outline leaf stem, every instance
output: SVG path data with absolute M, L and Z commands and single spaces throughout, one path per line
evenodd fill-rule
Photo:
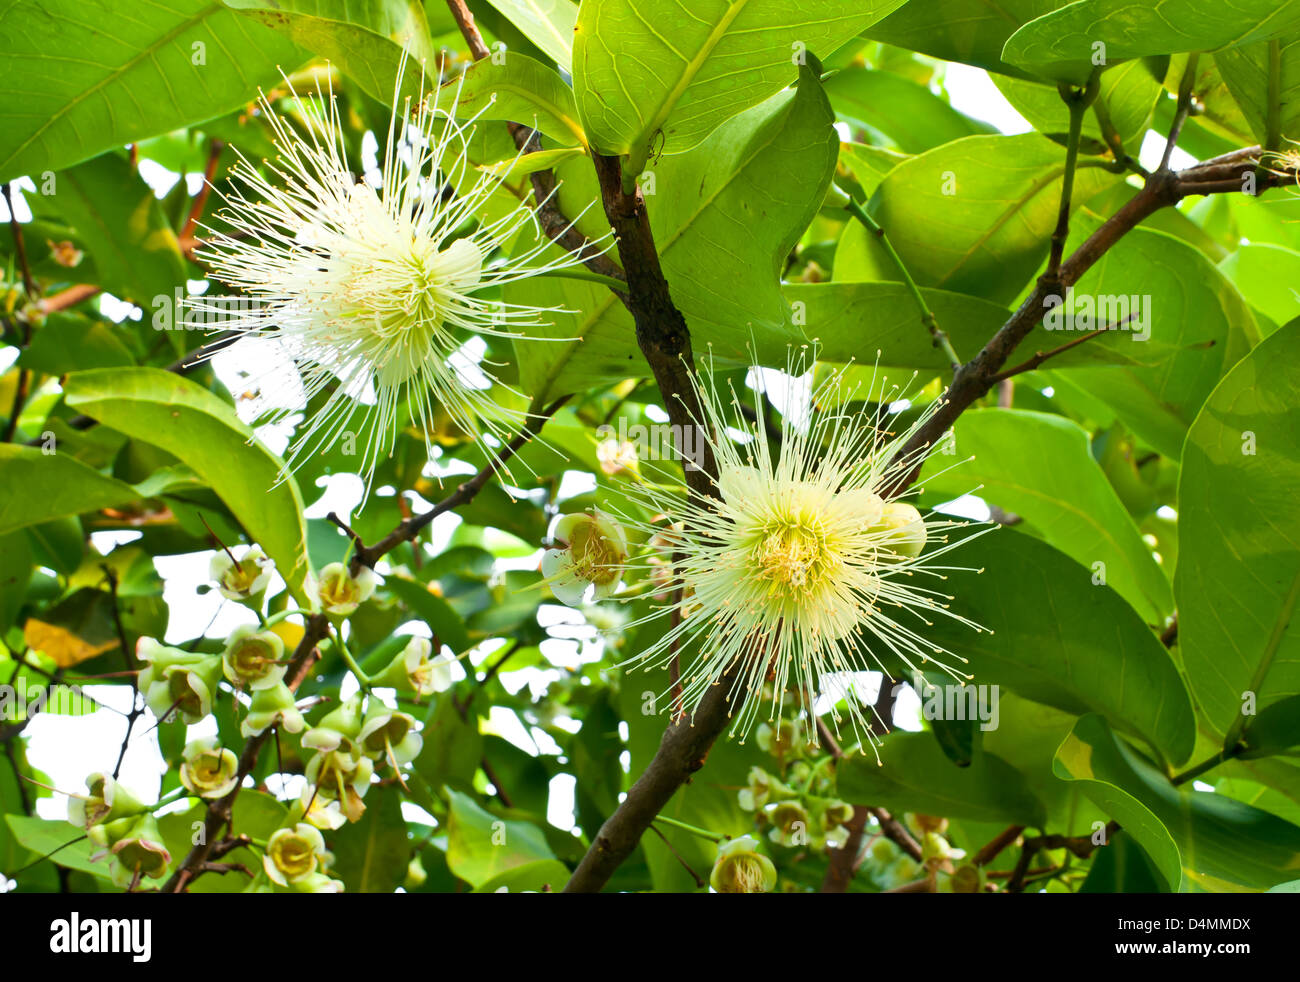
M 730 836 L 709 831 L 659 814 L 653 821 L 660 822 L 679 828 L 701 838 L 717 843 L 726 841 Z
M 876 237 L 898 270 L 904 283 L 920 310 L 921 320 L 933 339 L 933 344 L 941 350 L 955 373 L 963 364 L 954 350 L 946 333 L 939 328 L 936 318 L 900 256 L 893 246 L 884 230 L 857 202 L 850 197 L 845 207 L 848 212 Z

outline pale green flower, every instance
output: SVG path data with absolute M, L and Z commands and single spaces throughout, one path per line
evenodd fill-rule
M 220 746 L 216 738 L 208 737 L 189 742 L 185 747 L 179 776 L 183 786 L 196 795 L 206 798 L 222 798 L 238 785 L 238 758 L 232 750 Z
M 271 687 L 280 683 L 285 676 L 287 665 L 284 661 L 284 643 L 274 631 L 259 631 L 253 625 L 244 625 L 235 629 L 228 638 L 222 657 L 223 671 L 227 680 L 239 688 L 248 688 L 254 691 Z
M 717 858 L 710 876 L 710 886 L 719 893 L 766 893 L 774 889 L 777 881 L 776 869 L 770 859 L 758 852 L 758 842 L 751 836 L 743 835 L 719 845 Z

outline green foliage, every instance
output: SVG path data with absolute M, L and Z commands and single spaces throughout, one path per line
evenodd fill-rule
M 1300 0 L 816 0 L 810 1 L 470 0 L 479 35 L 472 50 L 450 5 L 416 0 L 0 1 L 0 176 L 7 190 L 0 256 L 0 891 L 161 891 L 548 892 L 566 888 L 707 893 L 720 845 L 748 836 L 728 884 L 772 863 L 780 891 L 1294 892 L 1300 857 L 1300 504 L 1300 234 L 1296 225 Z M 733 414 L 710 434 L 715 448 L 825 463 L 845 432 L 860 436 L 814 514 L 754 526 L 744 562 L 705 571 L 785 597 L 819 570 L 799 537 L 850 499 L 863 472 L 892 506 L 904 490 L 931 524 L 915 564 L 906 539 L 875 539 L 843 632 L 808 595 L 753 635 L 738 676 L 705 686 L 731 638 L 699 630 L 765 600 L 666 587 L 687 495 L 672 438 L 692 411 L 685 353 Z M 287 145 L 319 148 L 335 170 L 297 199 L 330 210 L 284 233 Z M 423 136 L 444 153 L 420 181 L 400 182 L 422 139 L 394 122 L 402 147 L 385 154 L 399 70 L 398 100 L 427 98 L 443 110 Z M 818 627 L 778 651 L 803 673 L 811 636 L 835 654 L 810 704 L 766 646 L 808 623 Z M 238 301 L 224 326 L 277 344 L 185 329 L 198 296 Z M 877 438 L 915 432 L 919 442 L 887 477 Z M 726 471 L 722 495 L 737 509 L 761 499 L 746 471 Z M 1171 132 L 1179 150 L 1219 164 L 1153 174 Z M 213 251 L 234 244 L 250 278 L 237 297 Z M 96 735 L 55 760 L 44 742 L 76 725 Z M 385 212 L 375 170 L 391 180 L 421 196 Z M 364 464 L 365 436 L 392 410 L 382 454 Z M 194 776 L 201 759 L 234 779 L 213 795 Z M 107 783 L 126 750 L 124 775 L 162 774 L 152 787 Z M 691 720 L 680 721 L 681 684 L 707 693 Z M 593 882 L 589 868 L 626 839 L 617 867 Z M 702 518 L 721 539 L 740 528 L 725 511 Z M 799 503 L 809 484 L 795 467 L 781 501 Z M 208 759 L 182 712 L 217 736 Z M 1002 96 L 1031 131 L 1003 132 Z M 857 530 L 884 529 L 884 503 Z M 600 521 L 556 522 L 598 508 Z

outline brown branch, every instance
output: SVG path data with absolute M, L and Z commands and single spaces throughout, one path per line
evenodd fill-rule
M 12 195 L 12 184 L 0 184 L 0 191 L 3 195 L 10 217 L 10 226 L 14 244 L 17 261 L 23 280 L 25 290 L 29 301 L 36 301 L 39 297 L 39 291 L 30 270 L 21 225 L 14 210 Z
M 539 225 L 546 236 L 568 251 L 584 257 L 584 264 L 593 272 L 619 280 L 625 279 L 623 271 L 605 255 L 602 250 L 583 235 L 563 213 L 555 202 L 557 185 L 551 170 L 542 170 L 529 175 L 535 201 L 535 210 Z M 464 0 L 447 0 L 447 5 L 475 61 L 491 55 Z M 512 121 L 507 126 L 518 150 L 529 153 L 541 150 L 540 135 L 530 127 Z
M 1006 382 L 1015 376 L 1035 369 L 1048 360 L 1066 352 L 1096 337 L 1105 335 L 1111 331 L 1120 329 L 1136 315 L 1132 314 L 1111 325 L 1084 333 L 1068 342 L 1047 351 L 1038 350 L 1032 357 L 1010 369 L 995 374 L 990 378 L 991 385 Z
M 1257 165 L 1261 150 L 1258 146 L 1232 152 L 1178 172 L 1163 170 L 1152 173 L 1141 190 L 1079 246 L 1061 266 L 1055 281 L 1041 276 L 1033 291 L 974 359 L 961 367 L 944 396 L 943 405 L 898 453 L 895 461 L 913 461 L 912 468 L 900 468 L 893 484 L 885 489 L 886 496 L 896 495 L 910 487 L 918 475 L 924 450 L 936 444 L 965 409 L 984 396 L 997 380 L 1001 369 L 1017 346 L 1042 322 L 1047 297 L 1063 295 L 1063 291 L 1079 281 L 1106 252 L 1147 217 L 1191 194 L 1243 191 L 1242 172 Z M 1267 186 L 1275 186 L 1296 175 L 1269 172 Z
M 557 400 L 539 414 L 532 414 L 520 433 L 493 460 L 467 481 L 458 486 L 456 490 L 432 508 L 412 518 L 403 520 L 396 528 L 373 546 L 364 546 L 352 532 L 357 547 L 351 562 L 351 568 L 354 576 L 363 566 L 372 568 L 377 560 L 402 543 L 411 541 L 438 516 L 462 506 L 472 500 L 496 473 L 498 468 L 506 463 L 539 432 L 549 418 L 568 401 L 569 395 Z
M 972 859 L 973 865 L 981 867 L 988 864 L 1008 846 L 1016 841 L 1025 830 L 1025 826 L 1015 825 L 1010 825 L 984 846 L 979 849 Z
M 225 145 L 221 140 L 212 139 L 204 174 L 204 179 L 186 220 L 178 237 L 187 256 L 198 243 L 193 239 L 211 190 L 219 160 Z M 187 241 L 192 242 L 188 251 L 184 248 Z

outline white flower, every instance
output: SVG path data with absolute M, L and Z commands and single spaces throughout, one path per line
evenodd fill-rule
M 598 600 L 611 595 L 617 588 L 628 553 L 628 542 L 624 529 L 610 516 L 596 509 L 592 515 L 579 513 L 562 516 L 554 527 L 553 538 L 561 547 L 548 550 L 543 554 L 541 565 L 543 576 L 557 599 L 569 606 L 578 606 L 589 587 L 594 587 L 594 597 Z
M 684 705 L 689 713 L 732 666 L 739 665 L 731 690 L 735 728 L 744 739 L 758 717 L 765 680 L 771 679 L 775 692 L 768 719 L 778 719 L 787 690 L 795 690 L 805 707 L 813 707 L 820 693 L 845 702 L 855 730 L 870 740 L 869 709 L 853 692 L 852 673 L 883 669 L 882 654 L 904 663 L 933 661 L 956 678 L 967 678 L 941 661 L 949 653 L 920 633 L 935 614 L 951 617 L 979 631 L 981 627 L 947 610 L 946 595 L 917 581 L 927 578 L 943 579 L 948 567 L 933 563 L 951 547 L 938 532 L 964 523 L 924 519 L 909 503 L 881 498 L 893 478 L 910 471 L 929 450 L 895 463 L 895 454 L 939 406 L 934 402 L 905 432 L 891 432 L 894 421 L 887 407 L 901 399 L 896 387 L 872 384 L 864 399 L 881 410 L 830 408 L 845 381 L 839 370 L 813 391 L 809 421 L 782 417 L 778 445 L 760 415 L 757 425 L 746 424 L 733 391 L 728 413 L 714 383 L 694 380 L 704 416 L 700 436 L 712 449 L 718 463 L 717 501 L 676 494 L 651 481 L 632 490 L 650 514 L 663 513 L 674 526 L 672 548 L 680 560 L 668 575 L 668 588 L 683 595 L 683 616 L 635 660 L 646 667 L 665 665 L 686 641 L 699 642 L 694 663 L 683 663 Z M 663 557 L 651 555 L 642 564 L 663 576 Z M 627 521 L 652 534 L 664 525 Z M 750 434 L 744 443 L 727 436 L 728 429 Z
M 241 297 L 193 297 L 184 303 L 216 327 L 252 338 L 274 338 L 298 364 L 308 401 L 337 382 L 320 411 L 301 426 L 290 448 L 290 466 L 336 442 L 346 431 L 365 430 L 360 470 L 368 482 L 378 457 L 390 449 L 398 427 L 398 406 L 407 401 L 431 451 L 434 409 L 445 411 L 456 426 L 476 439 L 486 432 L 508 439 L 526 415 L 501 405 L 501 391 L 468 383 L 456 366 L 467 332 L 504 338 L 523 337 L 520 329 L 544 325 L 553 310 L 481 298 L 506 284 L 577 265 L 608 247 L 592 247 L 582 255 L 553 249 L 526 203 L 497 219 L 484 218 L 486 202 L 502 187 L 511 167 L 475 171 L 466 154 L 478 119 L 455 120 L 458 89 L 446 100 L 439 89 L 416 101 L 401 98 L 403 71 L 399 71 L 379 183 L 363 179 L 348 168 L 345 133 L 332 90 L 313 99 L 295 96 L 307 134 L 287 122 L 263 95 L 260 110 L 273 131 L 278 157 L 264 162 L 269 178 L 242 155 L 231 173 L 232 189 L 219 216 L 227 227 L 212 230 L 207 247 L 197 253 L 216 277 Z M 527 225 L 536 233 L 508 257 L 497 255 Z M 491 383 L 486 363 L 477 367 Z
M 363 566 L 354 577 L 346 564 L 335 562 L 322 568 L 318 577 L 308 577 L 304 585 L 305 591 L 310 599 L 319 605 L 324 612 L 340 616 L 348 616 L 373 595 L 378 581 L 375 573 L 369 568 Z
M 215 553 L 210 561 L 209 576 L 217 585 L 217 589 L 225 598 L 237 601 L 256 596 L 265 590 L 269 583 L 275 565 L 256 544 L 245 549 L 242 557 L 237 562 L 231 553 L 224 549 Z
M 190 741 L 184 749 L 179 779 L 186 789 L 198 796 L 213 799 L 223 797 L 237 786 L 239 780 L 238 769 L 238 759 L 232 750 L 221 747 L 217 738 L 209 737 Z

